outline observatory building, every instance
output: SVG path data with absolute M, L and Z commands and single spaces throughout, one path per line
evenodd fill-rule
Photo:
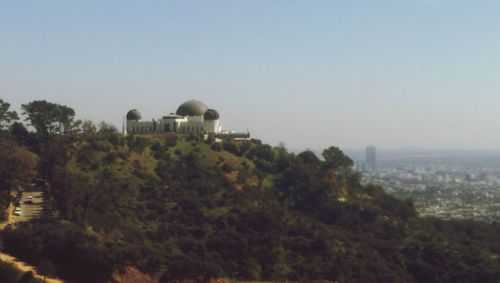
M 215 109 L 210 109 L 202 102 L 195 100 L 190 100 L 180 105 L 175 113 L 172 113 L 157 120 L 143 121 L 140 112 L 135 109 L 130 110 L 126 116 L 126 133 L 131 134 L 157 134 L 173 132 L 174 133 L 197 134 L 222 134 L 222 128 L 219 114 Z

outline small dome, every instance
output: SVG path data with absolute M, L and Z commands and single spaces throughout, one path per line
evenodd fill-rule
M 133 109 L 129 111 L 126 116 L 127 120 L 141 120 L 142 118 L 142 117 L 139 111 L 135 109 Z
M 216 120 L 220 118 L 220 116 L 218 112 L 216 110 L 212 109 L 209 109 L 205 112 L 204 116 L 204 120 Z
M 191 100 L 186 102 L 185 102 L 181 105 L 179 107 L 176 112 L 177 115 L 184 116 L 203 116 L 204 114 L 208 109 L 206 105 L 199 101 L 195 100 Z

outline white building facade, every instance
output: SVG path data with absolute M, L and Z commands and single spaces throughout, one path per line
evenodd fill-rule
M 190 100 L 180 105 L 175 114 L 171 114 L 163 117 L 157 120 L 143 121 L 140 112 L 135 109 L 128 111 L 126 118 L 126 133 L 131 134 L 157 134 L 173 132 L 174 133 L 197 134 L 208 134 L 212 133 L 217 134 L 222 132 L 222 127 L 219 114 L 216 110 L 208 108 L 206 105 L 199 101 L 195 100 Z

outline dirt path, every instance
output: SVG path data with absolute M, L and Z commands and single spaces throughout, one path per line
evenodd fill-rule
M 26 272 L 32 271 L 34 275 L 34 277 L 38 279 L 43 280 L 43 276 L 39 275 L 37 272 L 35 267 L 21 261 L 20 261 L 16 258 L 10 255 L 3 253 L 0 252 L 0 260 L 7 263 L 11 264 L 21 271 Z M 62 283 L 65 281 L 51 277 L 46 277 L 46 282 L 49 283 Z
M 39 191 L 27 191 L 22 193 L 22 202 L 20 206 L 24 213 L 20 216 L 12 215 L 15 207 L 11 204 L 8 209 L 7 221 L 0 223 L 0 230 L 3 230 L 7 225 L 11 224 L 15 224 L 16 222 L 27 221 L 40 215 L 43 203 L 43 194 Z M 38 279 L 43 280 L 43 276 L 38 273 L 35 267 L 28 264 L 6 253 L 0 252 L 0 260 L 7 263 L 11 264 L 21 271 L 26 272 L 33 272 L 34 277 Z M 47 283 L 64 283 L 63 280 L 52 277 L 47 276 L 45 279 Z M 33 196 L 33 204 L 25 204 L 28 196 Z

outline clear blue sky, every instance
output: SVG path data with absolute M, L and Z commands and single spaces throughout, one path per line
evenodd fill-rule
M 138 108 L 147 120 L 173 112 L 184 100 L 197 99 L 220 111 L 225 129 L 248 130 L 255 136 L 274 145 L 282 141 L 290 148 L 322 148 L 332 145 L 348 148 L 360 148 L 370 144 L 383 148 L 406 147 L 489 149 L 500 149 L 500 1 L 440 0 L 414 0 L 274 1 L 270 0 L 186 1 L 0 1 L 0 96 L 18 109 L 21 104 L 37 99 L 44 99 L 74 107 L 79 118 L 111 122 L 120 128 L 121 120 L 129 108 Z

